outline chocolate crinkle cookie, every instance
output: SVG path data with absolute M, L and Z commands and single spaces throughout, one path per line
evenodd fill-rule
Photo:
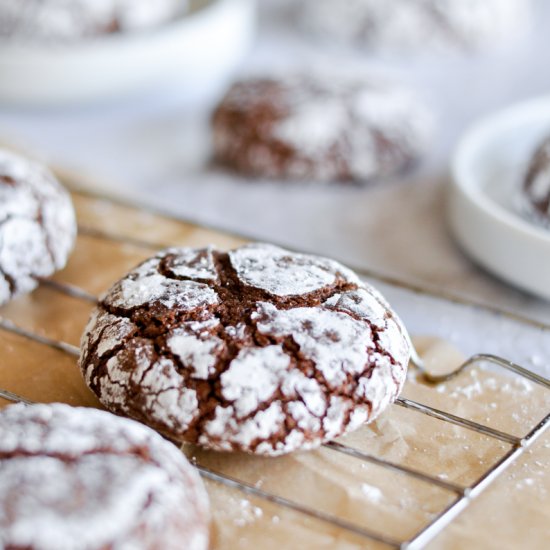
M 404 170 L 418 160 L 429 144 L 433 125 L 431 115 L 410 91 L 374 78 L 370 80 L 342 74 L 332 75 L 310 74 L 296 74 L 279 77 L 253 78 L 235 83 L 224 97 L 214 113 L 212 122 L 215 154 L 218 161 L 245 175 L 272 178 L 330 181 L 349 180 L 360 182 L 386 177 Z
M 30 40 L 50 39 L 55 40 L 76 39 L 119 32 L 133 32 L 156 26 L 171 19 L 184 12 L 187 4 L 187 0 L 0 0 L 0 37 Z
M 397 397 L 405 379 L 410 349 L 406 330 L 381 296 L 372 288 L 359 281 L 355 274 L 330 259 L 294 253 L 266 244 L 249 244 L 226 253 L 215 249 L 170 248 L 143 263 L 114 285 L 102 298 L 82 337 L 80 365 L 87 383 L 108 409 L 140 420 L 172 438 L 223 451 L 239 450 L 266 455 L 278 455 L 300 449 L 310 449 L 373 420 Z
M 37 285 L 36 278 L 48 276 L 64 266 L 74 244 L 76 233 L 76 223 L 74 209 L 69 195 L 49 170 L 43 166 L 0 148 L 0 305 L 15 296 L 33 290 Z
M 434 49 L 443 50 L 451 49 L 472 50 L 489 47 L 525 33 L 532 19 L 532 0 L 297 0 L 292 2 L 290 13 L 301 28 L 323 40 L 348 43 L 378 51 L 420 52 L 432 53 Z
M 131 420 L 120 418 L 103 411 L 55 405 L 11 405 L 0 412 L 0 548 L 34 550 L 180 550 L 206 550 L 208 543 L 209 504 L 200 476 L 177 448 L 150 429 Z
M 527 204 L 527 209 L 530 214 L 533 214 L 536 219 L 546 224 L 550 224 L 550 137 L 547 137 L 539 146 L 535 152 L 529 165 L 522 189 L 523 200 L 523 204 Z

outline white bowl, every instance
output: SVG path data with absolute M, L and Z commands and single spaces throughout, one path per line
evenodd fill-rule
M 511 284 L 550 300 L 550 229 L 538 225 L 521 212 L 519 190 L 530 158 L 539 142 L 550 133 L 550 97 L 543 97 L 514 106 L 482 120 L 465 133 L 456 150 L 451 165 L 452 180 L 448 205 L 448 214 L 452 232 L 463 249 L 479 264 Z
M 0 40 L 0 101 L 31 104 L 57 104 L 110 98 L 154 86 L 160 81 L 176 76 L 179 81 L 186 81 L 190 87 L 228 75 L 246 52 L 251 42 L 255 26 L 255 0 L 211 0 L 197 10 L 154 29 L 138 33 L 116 34 L 69 43 L 18 43 L 8 40 Z

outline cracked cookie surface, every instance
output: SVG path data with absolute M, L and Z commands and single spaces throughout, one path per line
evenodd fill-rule
M 272 455 L 316 447 L 373 419 L 397 397 L 405 378 L 410 349 L 404 327 L 381 296 L 342 265 L 326 258 L 294 253 L 266 244 L 250 244 L 226 253 L 213 249 L 168 249 L 141 264 L 111 288 L 94 311 L 82 339 L 80 365 L 88 385 L 109 410 L 138 419 L 174 439 L 196 443 L 207 448 L 226 451 L 237 450 Z
M 74 548 L 85 550 L 175 550 L 185 547 L 190 550 L 206 550 L 208 543 L 208 499 L 199 475 L 177 448 L 153 431 L 136 422 L 94 409 L 75 408 L 60 404 L 46 405 L 10 405 L 0 412 L 0 548 L 24 548 L 30 550 L 54 550 Z
M 74 244 L 76 233 L 76 223 L 74 210 L 69 194 L 45 167 L 0 148 L 0 305 L 15 296 L 33 290 L 37 285 L 36 278 L 49 276 L 63 267 Z
M 215 153 L 220 162 L 246 175 L 273 178 L 328 181 L 350 180 L 360 182 L 386 177 L 404 170 L 416 162 L 426 150 L 432 133 L 432 116 L 410 91 L 375 77 L 369 79 L 347 74 L 314 74 L 293 74 L 277 77 L 260 77 L 239 81 L 232 86 L 215 111 L 212 122 Z

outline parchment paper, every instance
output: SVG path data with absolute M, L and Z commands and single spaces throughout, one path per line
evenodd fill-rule
M 453 493 L 327 449 L 272 459 L 204 452 L 187 445 L 185 452 L 199 463 L 267 490 L 401 540 L 411 537 L 456 497 Z M 447 549 L 480 548 L 547 548 L 550 537 L 550 436 L 546 434 L 428 546 Z M 378 420 L 341 440 L 344 444 L 465 486 L 472 483 L 509 449 L 508 445 L 394 405 Z M 207 482 L 213 513 L 211 549 L 351 548 L 380 548 L 384 547 L 329 525 L 211 482 Z M 445 384 L 434 388 L 423 383 L 412 370 L 403 396 L 482 422 L 513 434 L 524 435 L 550 408 L 550 398 L 540 387 L 478 367 Z M 76 405 L 100 406 L 84 385 L 73 357 L 0 330 L 0 387 L 37 401 L 61 401 Z M 152 243 L 233 246 L 241 241 L 232 237 L 82 196 L 75 196 L 80 227 L 138 238 Z M 47 336 L 77 345 L 92 305 L 42 286 L 30 296 L 20 298 L 1 309 L 0 314 L 21 326 Z M 74 284 L 96 295 L 107 289 L 114 280 L 152 252 L 145 248 L 99 238 L 83 232 L 67 268 L 54 279 Z M 460 354 L 445 343 L 424 337 L 414 341 L 430 365 L 447 368 L 460 361 Z

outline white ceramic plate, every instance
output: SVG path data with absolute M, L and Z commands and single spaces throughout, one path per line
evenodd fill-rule
M 514 106 L 482 120 L 468 131 L 461 140 L 455 152 L 451 167 L 452 177 L 449 200 L 449 218 L 452 231 L 461 246 L 475 261 L 506 281 L 520 288 L 550 300 L 550 228 L 540 227 L 522 212 L 519 196 L 519 189 L 529 160 L 539 142 L 550 133 L 550 97 L 543 97 Z
M 255 0 L 208 0 L 195 11 L 147 32 L 113 35 L 67 44 L 20 44 L 5 40 L 0 42 L 0 101 L 30 104 L 55 104 L 111 98 L 153 86 L 173 75 L 190 86 L 204 85 L 210 79 L 218 79 L 229 73 L 241 59 L 251 43 L 255 25 Z

